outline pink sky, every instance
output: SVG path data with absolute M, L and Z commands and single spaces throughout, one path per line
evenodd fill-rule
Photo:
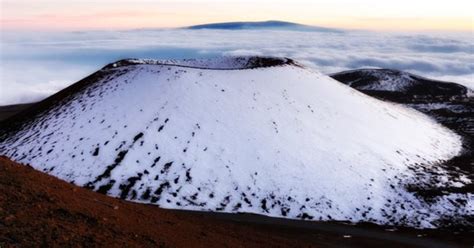
M 67 1 L 59 0 L 1 0 L 1 27 L 5 30 L 75 30 L 174 27 L 213 22 L 232 21 L 282 20 L 331 27 L 384 30 L 434 30 L 473 31 L 474 18 L 472 12 L 474 5 L 471 0 L 431 1 L 423 0 L 401 0 L 388 2 L 377 0 L 366 0 L 354 1 L 342 0 L 324 1 L 296 0 L 292 1 L 246 0 L 237 1 L 223 0 L 218 1 L 206 0 L 201 1 L 193 0 L 184 1 L 136 0 Z

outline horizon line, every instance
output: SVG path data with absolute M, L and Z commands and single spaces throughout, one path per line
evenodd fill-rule
M 466 33 L 471 32 L 474 36 L 474 26 L 465 29 L 461 28 L 451 29 L 453 28 L 438 28 L 434 27 L 428 28 L 382 28 L 384 27 L 377 28 L 373 27 L 353 26 L 348 27 L 343 25 L 327 25 L 313 24 L 305 22 L 301 22 L 279 19 L 264 19 L 262 20 L 233 20 L 210 22 L 195 22 L 184 25 L 154 25 L 140 26 L 132 27 L 134 26 L 121 27 L 117 26 L 111 27 L 102 26 L 94 27 L 50 27 L 46 28 L 42 27 L 6 27 L 2 20 L 0 24 L 0 32 L 31 32 L 35 31 L 46 32 L 86 32 L 90 31 L 94 32 L 99 31 L 124 31 L 147 30 L 183 29 L 195 26 L 214 24 L 233 23 L 248 23 L 277 22 L 281 22 L 320 28 L 337 29 L 344 31 L 355 31 L 378 32 L 386 32 L 390 33 L 405 32 L 410 33 L 414 32 L 429 33 L 437 32 L 446 33 Z M 217 30 L 226 30 L 224 29 L 214 29 Z M 231 31 L 238 31 L 236 30 L 228 30 Z

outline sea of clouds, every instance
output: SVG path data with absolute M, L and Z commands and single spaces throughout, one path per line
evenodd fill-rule
M 328 74 L 350 69 L 369 67 L 389 68 L 403 70 L 434 79 L 451 81 L 474 87 L 474 33 L 457 33 L 419 34 L 370 32 L 366 31 L 324 32 L 307 32 L 276 30 L 207 30 L 162 29 L 156 30 L 100 31 L 50 33 L 44 32 L 2 32 L 0 50 L 0 105 L 37 101 L 50 95 L 96 71 L 106 64 L 124 58 L 200 58 L 227 55 L 258 55 L 291 57 L 309 66 Z

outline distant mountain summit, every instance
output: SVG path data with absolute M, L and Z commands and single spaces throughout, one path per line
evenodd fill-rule
M 240 30 L 263 29 L 291 30 L 298 31 L 326 32 L 342 32 L 341 30 L 329 28 L 314 26 L 306 25 L 290 22 L 279 21 L 273 20 L 268 21 L 254 22 L 232 22 L 214 23 L 197 25 L 186 27 L 186 29 L 211 29 L 234 30 Z

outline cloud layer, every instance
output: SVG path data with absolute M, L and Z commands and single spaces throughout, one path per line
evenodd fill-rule
M 124 58 L 175 58 L 208 57 L 227 55 L 258 55 L 285 56 L 294 58 L 325 73 L 332 73 L 344 70 L 365 67 L 379 67 L 406 70 L 423 76 L 473 85 L 474 81 L 474 34 L 411 34 L 363 32 L 327 33 L 312 32 L 245 30 L 240 31 L 167 29 L 169 30 L 146 30 L 90 32 L 50 33 L 37 34 L 5 32 L 1 38 L 0 55 L 1 62 L 0 69 L 0 104 L 10 104 L 37 100 L 45 97 L 84 77 L 110 62 Z

